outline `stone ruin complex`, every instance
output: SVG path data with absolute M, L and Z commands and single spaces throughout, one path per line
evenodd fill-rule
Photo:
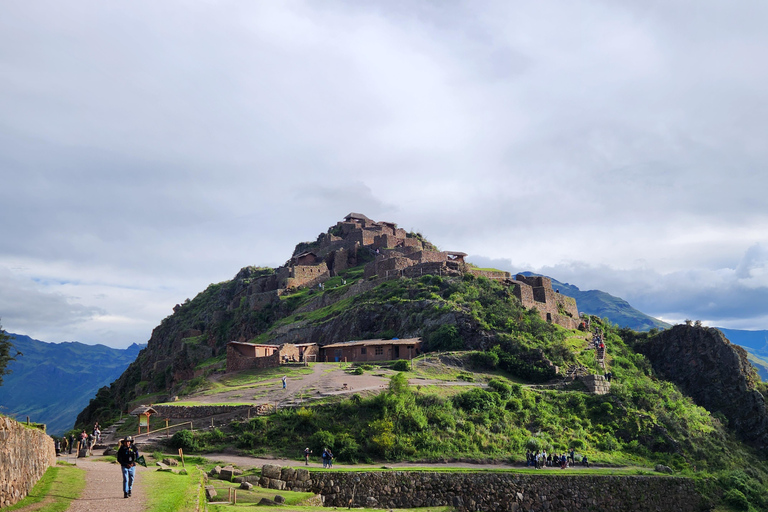
M 300 287 L 321 287 L 324 282 L 349 268 L 355 267 L 365 262 L 364 277 L 368 279 L 383 279 L 399 277 L 415 277 L 426 274 L 453 276 L 460 276 L 468 273 L 500 281 L 512 288 L 514 294 L 526 308 L 535 308 L 544 320 L 569 328 L 576 328 L 580 321 L 575 299 L 560 294 L 552 289 L 551 279 L 540 276 L 529 277 L 519 274 L 513 278 L 509 272 L 479 270 L 464 262 L 464 252 L 441 251 L 417 234 L 407 232 L 392 222 L 376 222 L 359 213 L 351 213 L 325 233 L 321 233 L 315 242 L 298 243 L 290 260 L 269 275 L 262 275 L 251 283 L 247 292 L 251 308 L 257 310 Z

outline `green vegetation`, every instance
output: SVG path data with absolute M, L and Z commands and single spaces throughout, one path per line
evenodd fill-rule
M 63 512 L 69 508 L 73 500 L 80 496 L 85 486 L 85 471 L 69 464 L 59 462 L 57 466 L 50 467 L 29 493 L 27 497 L 14 505 L 2 509 L 9 512 L 39 504 L 33 508 L 38 512 Z
M 176 474 L 169 472 L 152 471 L 144 473 L 142 477 L 147 486 L 148 512 L 191 512 L 196 510 L 196 506 L 203 503 L 204 497 L 200 486 L 202 481 L 202 473 L 190 466 L 187 474 Z

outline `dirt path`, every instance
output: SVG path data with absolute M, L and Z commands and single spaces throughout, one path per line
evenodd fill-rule
M 124 511 L 141 511 L 146 509 L 146 491 L 142 484 L 142 474 L 150 469 L 138 466 L 132 492 L 132 497 L 127 499 L 123 498 L 122 481 L 122 474 L 119 465 L 97 460 L 77 458 L 77 466 L 86 471 L 86 486 L 81 496 L 73 501 L 67 511 L 72 512 L 102 512 L 119 510 Z

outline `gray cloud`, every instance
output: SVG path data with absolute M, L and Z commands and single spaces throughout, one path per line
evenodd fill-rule
M 15 220 L 0 225 L 0 266 L 30 268 L 19 278 L 90 284 L 36 285 L 41 293 L 83 297 L 75 303 L 107 311 L 79 324 L 89 336 L 128 338 L 125 325 L 142 342 L 174 304 L 250 264 L 279 265 L 287 259 L 296 241 L 312 239 L 351 210 L 421 231 L 441 247 L 513 261 L 529 268 L 555 268 L 581 288 L 594 282 L 650 313 L 732 319 L 733 325 L 768 326 L 758 310 L 729 307 L 745 295 L 760 301 L 760 251 L 735 264 L 752 246 L 768 247 L 768 216 L 762 196 L 768 184 L 766 67 L 761 65 L 768 43 L 768 6 L 753 0 L 734 8 L 712 1 L 698 2 L 694 12 L 685 2 L 485 2 L 373 2 L 207 3 L 155 2 L 109 3 L 85 1 L 6 4 L 0 24 L 0 216 Z M 720 283 L 722 301 L 711 287 L 730 268 L 737 286 Z M 133 299 L 153 306 L 136 308 Z

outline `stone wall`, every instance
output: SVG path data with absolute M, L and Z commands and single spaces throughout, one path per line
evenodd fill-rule
M 0 508 L 10 506 L 24 498 L 49 467 L 56 464 L 56 457 L 53 439 L 42 430 L 34 428 L 29 428 L 7 417 L 0 417 Z
M 262 469 L 261 486 L 273 489 L 316 492 L 322 495 L 325 506 L 344 507 L 401 508 L 436 506 L 454 506 L 460 511 L 508 512 L 527 511 L 533 512 L 567 510 L 571 512 L 690 512 L 708 510 L 707 504 L 696 491 L 693 479 L 657 476 L 597 476 L 497 473 L 452 473 L 399 471 L 366 473 L 309 472 L 305 469 L 282 468 L 266 464 Z
M 156 410 L 158 416 L 162 418 L 179 419 L 188 419 L 186 420 L 205 418 L 216 415 L 234 413 L 247 413 L 249 409 L 254 409 L 257 405 L 251 406 L 247 405 L 237 406 L 227 405 L 205 406 L 184 406 L 162 405 L 153 405 L 152 408 Z
M 610 383 L 604 376 L 600 375 L 586 375 L 584 376 L 580 376 L 579 378 L 585 385 L 590 392 L 596 394 L 606 394 L 610 392 Z
M 260 357 L 255 357 L 252 355 L 244 355 L 232 345 L 228 343 L 227 348 L 227 360 L 226 364 L 227 372 L 238 371 L 257 368 L 267 368 L 278 367 L 280 359 L 279 352 L 275 351 L 272 355 Z

